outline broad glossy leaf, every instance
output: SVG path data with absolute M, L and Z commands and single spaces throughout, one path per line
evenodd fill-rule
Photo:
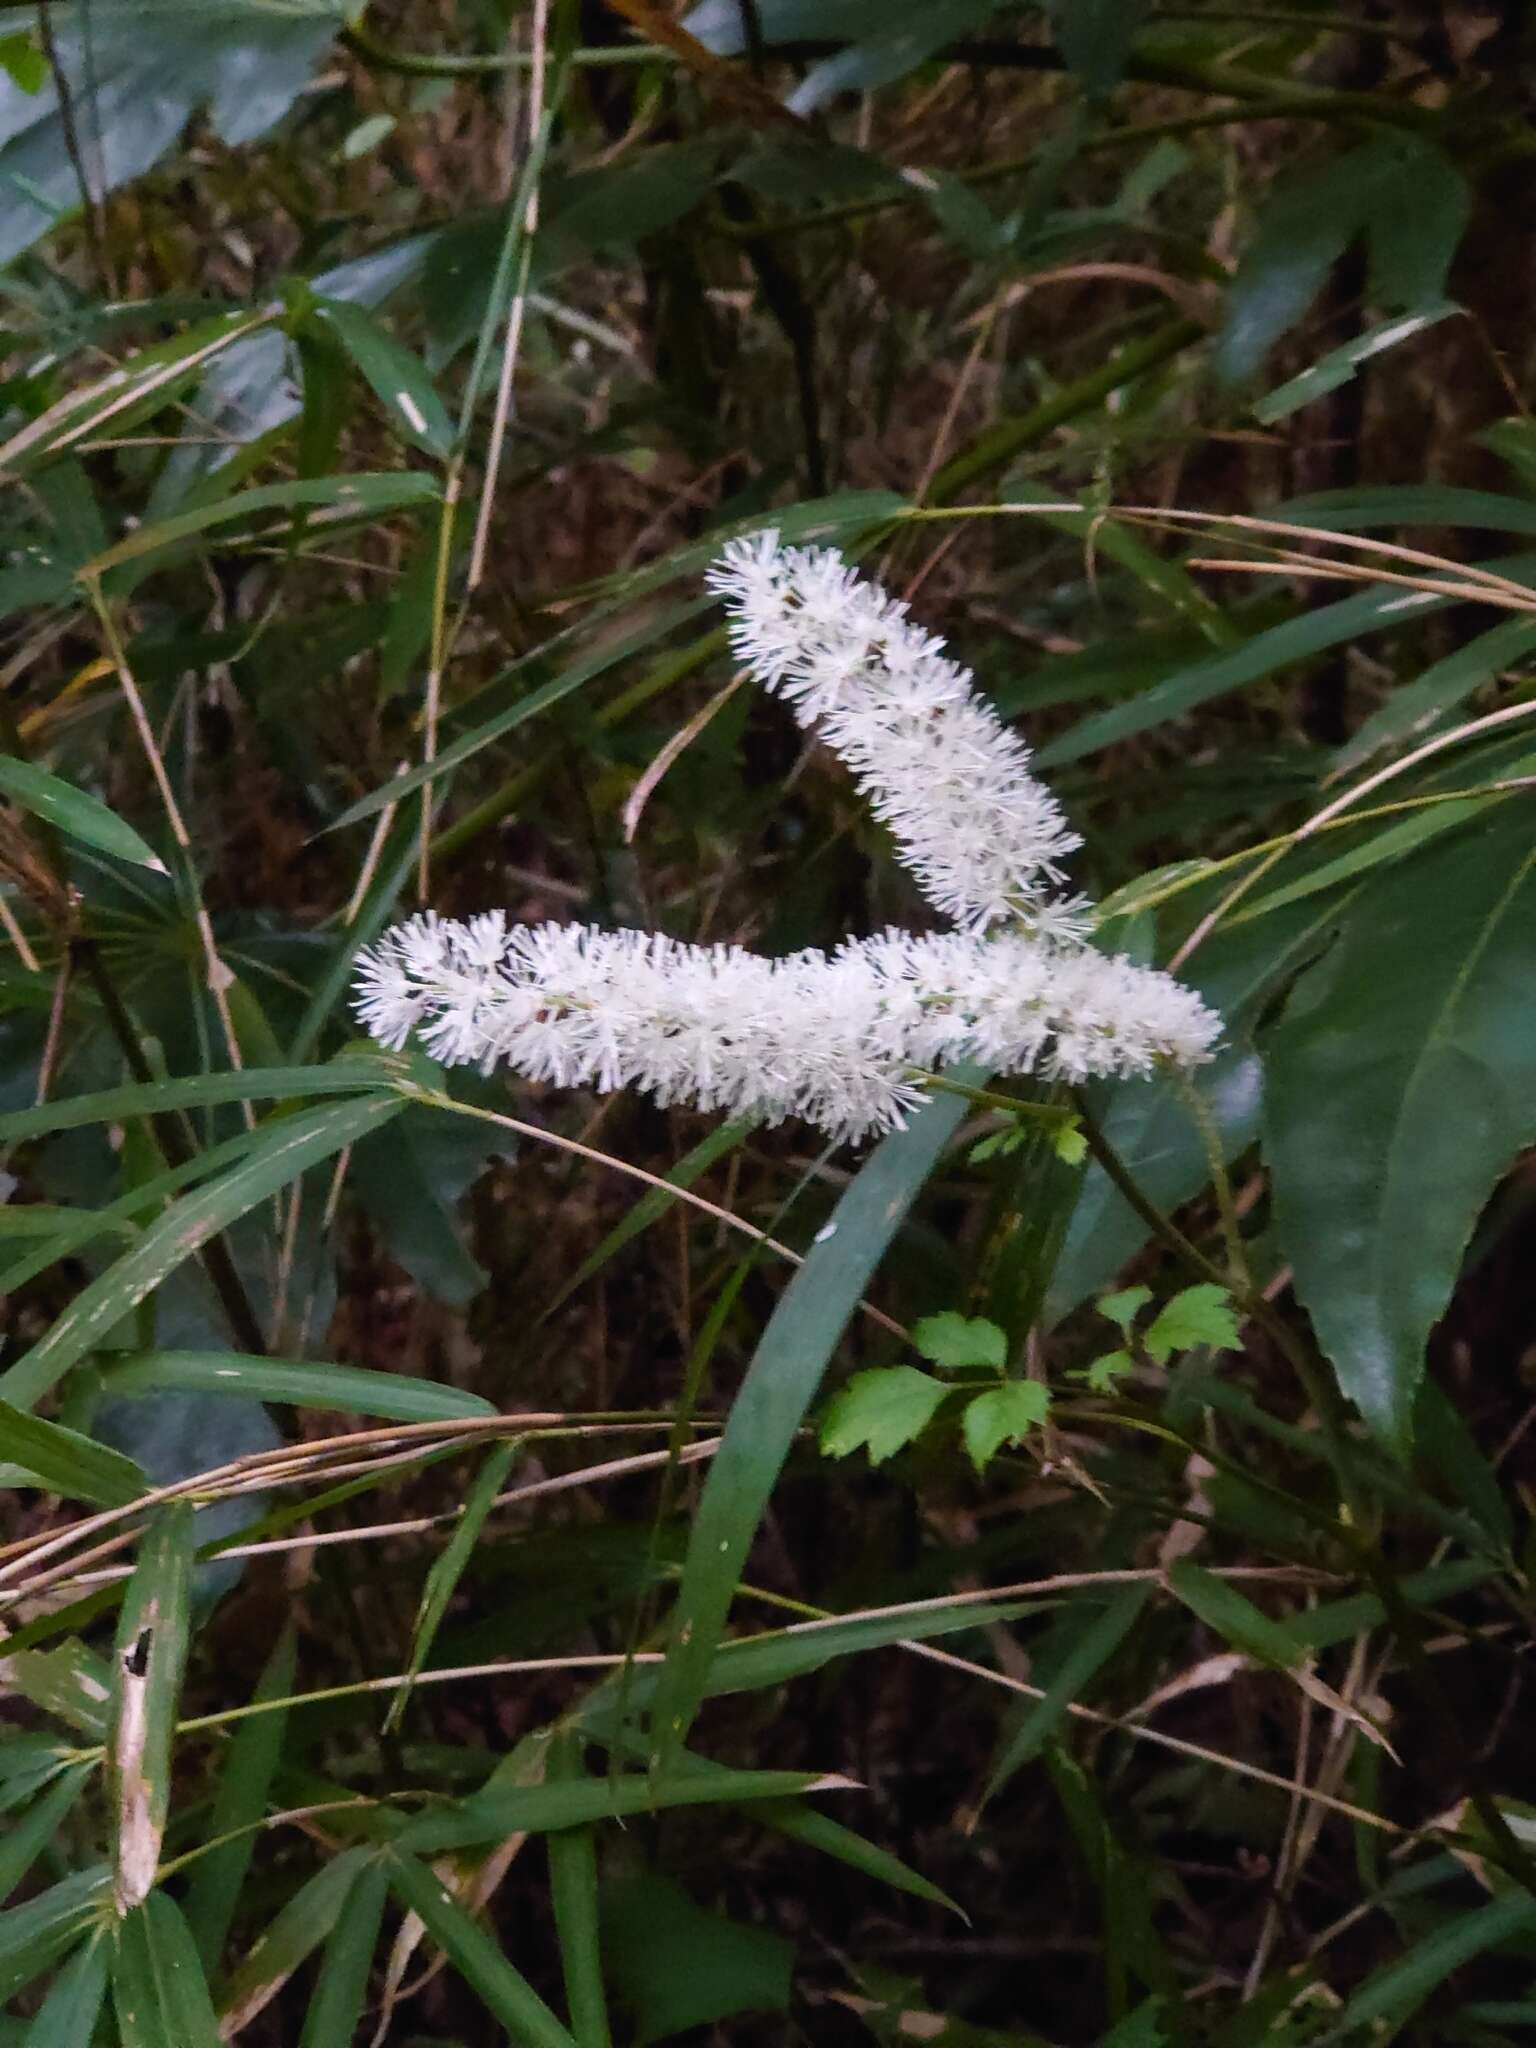
M 164 863 L 137 833 L 103 803 L 61 779 L 11 754 L 0 753 L 0 793 L 67 835 L 129 862 L 165 873 Z
M 698 1510 L 683 1571 L 666 1671 L 655 1702 L 656 1747 L 663 1758 L 681 1747 L 701 1698 L 739 1577 L 770 1493 L 847 1323 L 883 1254 L 964 1115 L 965 1099 L 951 1094 L 928 1101 L 905 1129 L 884 1140 L 860 1169 L 776 1308 L 735 1401 Z
M 1406 1443 L 1429 1332 L 1446 1307 L 1476 1215 L 1518 1150 L 1536 1138 L 1536 1036 L 1530 1028 L 1530 986 L 1536 955 L 1536 866 L 1523 816 L 1496 814 L 1494 822 L 1376 878 L 1355 897 L 1338 944 L 1303 979 L 1268 1047 L 1264 1149 L 1272 1170 L 1277 1233 L 1302 1298 L 1345 1392 L 1379 1434 L 1401 1449 Z

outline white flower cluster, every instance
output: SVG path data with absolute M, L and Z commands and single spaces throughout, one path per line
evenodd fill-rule
M 1082 937 L 1088 927 L 1082 902 L 1057 896 L 1062 859 L 1080 844 L 1050 792 L 1029 772 L 1030 751 L 972 689 L 970 673 L 945 656 L 942 643 L 910 622 L 906 605 L 856 577 L 835 550 L 782 547 L 773 531 L 729 543 L 708 579 L 730 610 L 733 651 L 755 680 L 788 700 L 800 725 L 814 728 L 848 767 L 876 813 L 890 828 L 903 860 L 937 908 L 962 925 L 979 928 L 1010 918 L 1049 937 Z
M 855 580 L 834 552 L 779 548 L 772 534 L 729 547 L 712 580 L 735 608 L 734 641 L 754 675 L 787 697 L 851 765 L 925 889 L 962 929 L 921 937 L 898 931 L 771 960 L 734 946 L 692 947 L 657 934 L 574 925 L 510 925 L 499 910 L 457 923 L 426 912 L 388 932 L 360 958 L 356 1013 L 374 1038 L 397 1050 L 414 1035 L 444 1064 L 504 1065 L 532 1080 L 608 1091 L 637 1086 L 665 1105 L 682 1103 L 771 1123 L 793 1115 L 849 1139 L 900 1126 L 938 1068 L 958 1061 L 1069 1080 L 1150 1073 L 1160 1061 L 1189 1067 L 1210 1057 L 1220 1020 L 1173 978 L 1084 944 L 1086 905 L 1054 894 L 1061 858 L 1077 843 L 1048 792 L 1028 774 L 1028 751 L 970 691 L 968 676 L 905 619 L 905 608 Z
M 1159 1060 L 1194 1063 L 1207 1055 L 1217 1021 L 1195 996 L 1165 975 L 1079 947 L 1060 948 L 1023 933 L 914 936 L 896 931 L 845 944 L 834 954 L 807 951 L 771 960 L 735 947 L 692 947 L 653 933 L 556 924 L 509 927 L 499 911 L 458 924 L 428 912 L 392 929 L 362 959 L 356 1009 L 372 1036 L 397 1049 L 414 1035 L 442 1062 L 508 1067 L 530 1079 L 609 1092 L 634 1085 L 664 1104 L 684 1103 L 771 1123 L 793 1115 L 851 1139 L 898 1126 L 923 1095 L 923 1074 L 960 1059 L 1011 1073 L 1038 1071 L 1076 1081 L 1098 1076 L 1148 1073 Z

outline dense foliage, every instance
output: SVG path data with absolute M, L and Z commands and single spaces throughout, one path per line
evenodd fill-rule
M 1536 1789 L 1524 1730 L 1531 1609 L 1529 1319 L 1536 1063 L 1531 653 L 1536 649 L 1534 22 L 1520 0 L 1189 0 L 371 0 L 0 0 L 0 872 L 1 1289 L 0 2042 L 61 2048 L 703 2041 L 1245 2048 L 1263 2042 L 1520 2044 L 1536 2025 Z M 653 932 L 658 975 L 719 942 L 775 958 L 940 922 L 898 856 L 919 842 L 733 661 L 707 572 L 730 539 L 766 528 L 857 562 L 970 667 L 1084 841 L 1068 865 L 1107 949 L 1174 973 L 1223 1019 L 1219 1056 L 1192 1072 L 1111 1081 L 953 1069 L 878 1143 L 436 1062 L 357 1035 L 358 956 L 418 909 Z

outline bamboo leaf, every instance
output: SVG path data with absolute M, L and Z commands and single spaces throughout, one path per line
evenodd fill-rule
M 163 1891 L 153 1891 L 129 1913 L 119 1928 L 112 1968 L 112 1989 L 123 2048 L 220 2048 L 220 2038 L 209 1993 L 192 1937 L 178 1908 Z
M 110 855 L 166 874 L 165 864 L 138 834 L 103 803 L 61 779 L 13 755 L 0 752 L 0 793 L 63 833 Z
M 0 1456 L 22 1467 L 36 1485 L 66 1497 L 104 1506 L 124 1506 L 148 1490 L 147 1476 L 133 1460 L 62 1425 L 29 1414 L 0 1399 Z
M 268 2004 L 308 1955 L 333 1931 L 354 1882 L 376 1859 L 376 1850 L 361 1845 L 332 1856 L 289 1897 L 231 1976 L 219 2005 L 219 2033 L 227 2040 L 240 2032 Z
M 739 1578 L 764 1508 L 808 1407 L 871 1275 L 965 1112 L 964 1097 L 947 1095 L 930 1100 L 905 1129 L 885 1139 L 863 1165 L 775 1310 L 730 1414 L 721 1449 L 714 1459 L 685 1559 L 665 1677 L 654 1706 L 654 1749 L 661 1763 L 680 1749 L 696 1713 Z
M 482 1418 L 497 1413 L 491 1401 L 467 1391 L 401 1374 L 322 1362 L 275 1360 L 235 1353 L 159 1351 L 127 1354 L 103 1373 L 104 1390 L 119 1396 L 170 1390 L 206 1392 L 238 1398 L 286 1403 L 412 1422 Z M 0 1403 L 0 1448 L 5 1443 L 3 1407 Z
M 506 1957 L 497 1943 L 475 1922 L 430 1869 L 398 1849 L 391 1852 L 387 1864 L 390 1885 L 404 1905 L 419 1916 L 429 1933 L 467 1984 L 516 2042 L 528 2044 L 528 2048 L 577 2048 L 574 2038 Z
M 207 1831 L 215 1844 L 196 1860 L 185 1902 L 186 1919 L 205 1967 L 212 1972 L 218 1963 L 255 1848 L 254 1828 L 265 1813 L 270 1785 L 281 1756 L 287 1721 L 286 1706 L 251 1716 L 237 1726 L 219 1778 Z M 259 1678 L 254 1696 L 257 1702 L 284 1700 L 291 1694 L 295 1662 L 295 1633 L 291 1623 L 282 1633 Z
M 357 1872 L 326 1943 L 314 1991 L 306 2015 L 300 2048 L 335 2048 L 354 2039 L 363 2014 L 373 1956 L 378 1942 L 388 1890 L 388 1873 L 382 1861 L 374 1860 Z
M 375 1095 L 281 1118 L 239 1166 L 170 1207 L 147 1230 L 136 1245 L 86 1287 L 23 1358 L 0 1377 L 0 1397 L 20 1407 L 30 1406 L 52 1387 L 127 1314 L 203 1244 L 314 1165 L 396 1116 L 405 1105 L 400 1097 Z
M 191 1505 L 180 1502 L 157 1513 L 140 1541 L 139 1556 L 123 1602 L 116 1643 L 115 1707 L 109 1745 L 109 1764 L 114 1806 L 114 1896 L 119 1915 L 128 1915 L 147 1898 L 154 1880 L 170 1806 L 172 1750 L 190 1627 L 190 1589 L 194 1546 Z
M 89 1937 L 60 1971 L 21 2042 L 21 2048 L 92 2048 L 107 1988 L 110 1950 L 105 1935 L 99 1932 Z

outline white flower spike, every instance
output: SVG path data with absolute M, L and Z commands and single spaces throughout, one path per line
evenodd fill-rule
M 735 655 L 756 681 L 787 700 L 801 726 L 817 728 L 825 743 L 846 763 L 930 900 L 957 924 L 978 929 L 1008 918 L 1059 939 L 1085 934 L 1084 905 L 1057 895 L 1064 860 L 1080 843 L 1051 794 L 1029 771 L 1030 750 L 972 689 L 970 673 L 943 655 L 943 644 L 910 622 L 905 605 L 855 576 L 835 550 L 783 547 L 770 531 L 729 543 L 708 578 L 726 604 Z
M 374 1037 L 397 1049 L 413 1034 L 443 1063 L 509 1068 L 531 1080 L 611 1091 L 635 1085 L 664 1105 L 679 1103 L 772 1124 L 794 1115 L 849 1140 L 898 1127 L 923 1096 L 923 1081 L 942 1064 L 973 1058 L 995 1071 L 1067 1078 L 1148 1074 L 1160 1060 L 1189 1065 L 1207 1057 L 1220 1023 L 1198 998 L 1161 973 L 1079 947 L 1062 948 L 1021 933 L 912 936 L 898 932 L 846 943 L 834 956 L 810 951 L 771 960 L 734 947 L 691 947 L 655 934 L 550 923 L 508 927 L 499 912 L 458 924 L 427 913 L 391 930 L 361 959 L 356 1013 Z
M 392 929 L 360 957 L 355 1011 L 373 1037 L 398 1050 L 414 1035 L 443 1063 L 509 1068 L 531 1080 L 609 1092 L 635 1085 L 657 1099 L 773 1124 L 794 1115 L 848 1140 L 899 1127 L 940 1067 L 972 1060 L 993 1071 L 1067 1080 L 1149 1074 L 1159 1063 L 1190 1067 L 1211 1058 L 1221 1020 L 1172 977 L 1085 945 L 1086 905 L 1052 893 L 1062 857 L 1077 844 L 1052 797 L 1028 772 L 1028 751 L 969 690 L 969 677 L 906 619 L 905 607 L 855 579 L 833 551 L 784 549 L 768 534 L 730 546 L 711 579 L 733 608 L 736 652 L 849 762 L 925 890 L 963 928 L 920 938 L 900 931 L 771 960 L 732 946 L 692 947 L 657 934 L 574 925 L 510 926 L 498 910 L 459 924 L 428 912 Z

